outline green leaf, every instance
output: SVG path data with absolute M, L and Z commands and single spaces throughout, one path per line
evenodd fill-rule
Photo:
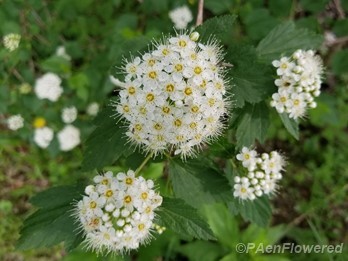
M 286 22 L 274 28 L 259 44 L 256 49 L 257 53 L 262 61 L 269 63 L 273 60 L 278 59 L 283 55 L 289 55 L 298 49 L 315 49 L 319 48 L 323 40 L 323 37 L 305 29 L 296 29 L 294 22 Z
M 200 37 L 199 41 L 200 41 L 204 42 L 209 40 L 212 36 L 213 35 L 217 37 L 219 39 L 224 38 L 232 33 L 232 26 L 236 18 L 235 16 L 231 15 L 225 15 L 223 16 L 215 17 L 207 20 L 201 25 L 196 28 L 196 31 L 200 33 Z
M 209 240 L 214 240 L 215 238 L 209 226 L 198 214 L 196 210 L 192 207 L 186 204 L 183 200 L 179 199 L 171 198 L 164 198 L 160 209 L 158 213 L 160 218 L 159 223 L 163 226 L 167 227 L 176 232 L 186 237 L 191 236 L 198 239 Z
M 53 72 L 59 74 L 69 74 L 71 70 L 71 67 L 70 62 L 62 57 L 57 56 L 53 56 L 43 61 L 41 64 L 42 69 L 46 71 L 47 72 Z
M 270 122 L 269 119 L 269 109 L 263 101 L 262 103 L 252 104 L 248 104 L 245 108 L 244 113 L 241 117 L 241 119 L 236 132 L 237 148 L 241 148 L 244 146 L 248 147 L 254 144 L 256 138 L 262 143 L 264 142 Z
M 39 209 L 27 218 L 24 222 L 20 232 L 20 238 L 17 244 L 17 250 L 24 250 L 42 247 L 49 247 L 64 242 L 67 250 L 70 251 L 81 243 L 82 239 L 82 235 L 77 230 L 74 217 L 72 218 L 73 202 L 80 199 L 82 196 L 84 186 L 78 185 L 74 186 L 67 186 L 55 187 L 42 192 L 33 197 L 31 201 L 35 206 L 39 207 Z
M 231 45 L 228 49 L 225 58 L 226 62 L 233 64 L 233 66 L 228 72 L 228 74 L 232 79 L 233 86 L 231 90 L 235 107 L 243 107 L 246 102 L 253 103 L 257 103 L 272 95 L 276 90 L 271 78 L 272 72 L 271 67 L 263 64 L 259 63 L 255 49 L 250 46 Z
M 212 230 L 220 242 L 226 246 L 232 248 L 238 243 L 240 242 L 239 230 L 238 225 L 234 217 L 224 204 L 215 204 L 213 205 L 209 205 L 204 208 L 204 212 L 208 222 Z
M 212 0 L 206 0 L 204 4 L 205 8 L 209 9 L 211 11 L 216 15 L 224 13 L 229 12 L 232 10 L 233 6 L 233 1 L 227 0 L 218 0 L 220 1 Z
M 200 158 L 196 159 L 191 159 L 184 163 L 179 159 L 172 159 L 169 163 L 169 173 L 173 188 L 176 197 L 183 199 L 187 203 L 192 206 L 198 208 L 206 204 L 218 202 L 227 202 L 233 199 L 231 189 L 226 178 L 213 167 L 208 159 L 204 158 Z
M 219 258 L 224 252 L 224 251 L 223 247 L 215 243 L 208 241 L 194 241 L 180 246 L 179 251 L 181 253 L 188 257 L 190 261 L 211 261 L 220 260 Z
M 124 154 L 127 153 L 130 148 L 126 146 L 126 140 L 123 127 L 118 123 L 114 116 L 115 115 L 115 111 L 113 107 L 109 106 L 109 107 L 99 114 L 98 115 L 94 123 L 98 126 L 90 135 L 86 142 L 86 148 L 84 152 L 84 156 L 82 164 L 82 170 L 84 171 L 101 168 L 111 164 Z
M 292 136 L 297 140 L 299 140 L 299 127 L 298 122 L 292 119 L 290 119 L 287 113 L 286 113 L 279 114 L 279 115 L 285 127 Z
M 272 214 L 272 210 L 270 205 L 269 200 L 266 196 L 264 196 L 251 201 L 250 200 L 240 201 L 234 198 L 234 202 L 229 202 L 228 206 L 231 212 L 235 215 L 239 213 L 241 214 L 241 215 L 244 219 L 263 227 L 268 225 L 266 224 L 268 224 Z

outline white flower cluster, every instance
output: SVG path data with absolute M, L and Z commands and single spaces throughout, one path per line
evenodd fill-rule
M 19 129 L 23 127 L 24 125 L 24 121 L 23 117 L 19 114 L 11 116 L 7 119 L 7 126 L 10 130 L 14 130 L 14 131 Z
M 3 38 L 3 43 L 6 49 L 7 49 L 11 52 L 17 49 L 19 46 L 20 41 L 21 37 L 19 34 L 10 33 L 10 34 L 5 35 Z
M 113 80 L 123 88 L 120 92 L 120 100 L 117 106 L 117 112 L 129 122 L 129 127 L 126 133 L 130 140 L 137 145 L 144 145 L 145 150 L 152 151 L 156 154 L 172 149 L 183 158 L 194 153 L 193 146 L 199 146 L 220 134 L 223 125 L 220 120 L 224 113 L 227 101 L 224 97 L 225 92 L 224 69 L 218 66 L 222 59 L 220 46 L 214 40 L 207 44 L 201 44 L 191 40 L 189 35 L 183 34 L 168 39 L 164 39 L 162 43 L 155 44 L 154 50 L 139 57 L 134 58 L 131 62 L 127 62 L 124 68 L 126 74 L 125 83 Z
M 66 123 L 71 123 L 75 121 L 77 117 L 78 112 L 77 111 L 76 107 L 72 106 L 64 108 L 63 108 L 61 116 L 63 122 Z
M 35 92 L 38 98 L 41 99 L 47 99 L 53 102 L 57 101 L 61 95 L 63 91 L 63 88 L 59 85 L 61 84 L 61 80 L 56 74 L 52 73 L 46 73 L 41 77 L 36 80 L 35 88 Z
M 99 104 L 97 102 L 93 102 L 91 103 L 90 103 L 87 107 L 86 111 L 88 115 L 92 116 L 96 116 L 98 114 L 99 110 Z
M 155 210 L 162 204 L 162 197 L 154 191 L 154 184 L 152 180 L 146 180 L 142 177 L 135 177 L 134 171 L 130 170 L 126 173 L 120 172 L 115 177 L 110 170 L 103 175 L 99 175 L 94 178 L 95 185 L 88 185 L 85 190 L 86 195 L 82 200 L 77 203 L 75 214 L 86 236 L 85 240 L 87 247 L 97 252 L 118 252 L 122 253 L 134 249 L 138 248 L 140 244 L 146 243 L 150 240 Z
M 41 148 L 47 148 L 50 144 L 53 139 L 54 135 L 54 131 L 50 128 L 45 126 L 44 127 L 38 128 L 35 129 L 34 134 L 34 142 Z
M 173 23 L 174 23 L 174 27 L 177 29 L 186 29 L 188 23 L 190 23 L 193 19 L 192 13 L 190 9 L 185 5 L 177 8 L 176 8 L 169 12 L 169 16 Z
M 73 149 L 80 144 L 81 141 L 80 136 L 80 130 L 72 125 L 66 125 L 62 130 L 57 133 L 57 137 L 59 142 L 60 149 L 63 151 L 69 151 Z
M 306 51 L 302 50 L 298 50 L 289 57 L 283 57 L 279 60 L 272 61 L 273 66 L 277 68 L 277 73 L 278 77 L 275 81 L 275 85 L 278 86 L 278 92 L 273 94 L 272 97 L 271 106 L 276 108 L 279 113 L 287 112 L 290 118 L 296 119 L 305 115 L 307 107 L 314 108 L 316 107 L 316 103 L 313 98 L 320 95 L 321 79 L 323 71 L 322 59 L 311 50 Z
M 259 157 L 256 151 L 243 147 L 241 153 L 236 156 L 237 159 L 242 162 L 243 167 L 247 169 L 248 173 L 246 176 L 235 176 L 234 181 L 234 196 L 243 200 L 253 200 L 265 194 L 269 194 L 275 192 L 277 187 L 277 183 L 282 177 L 281 171 L 283 170 L 285 163 L 284 159 L 277 151 L 272 151 L 270 154 L 264 153 Z

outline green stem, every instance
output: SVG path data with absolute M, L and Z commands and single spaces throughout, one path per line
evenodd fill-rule
M 141 164 L 137 169 L 135 172 L 135 176 L 137 176 L 139 173 L 150 159 L 153 155 L 153 152 L 151 152 L 144 160 Z

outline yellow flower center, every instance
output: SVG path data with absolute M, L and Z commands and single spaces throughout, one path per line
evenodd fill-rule
M 146 199 L 148 198 L 148 193 L 144 192 L 142 193 L 141 194 L 141 198 L 145 200 Z
M 147 101 L 149 101 L 150 102 L 154 100 L 155 96 L 151 93 L 149 93 L 149 95 L 148 93 L 146 97 Z
M 281 66 L 282 69 L 286 69 L 288 67 L 286 63 L 283 63 Z
M 167 114 L 170 113 L 170 108 L 166 106 L 164 106 L 163 108 L 162 106 L 162 111 Z
M 133 179 L 128 177 L 129 178 L 126 178 L 125 182 L 128 186 L 129 185 L 133 184 Z
M 139 231 L 142 231 L 145 227 L 145 225 L 143 224 L 139 224 L 138 227 Z
M 192 89 L 190 87 L 186 87 L 188 88 L 185 88 L 184 93 L 187 95 L 191 95 L 192 93 Z
M 179 40 L 178 45 L 181 47 L 185 47 L 187 44 L 185 40 Z
M 42 117 L 39 117 L 35 118 L 35 119 L 33 123 L 33 126 L 36 128 L 41 128 L 45 126 L 46 124 L 46 120 Z
M 109 190 L 106 191 L 105 194 L 106 197 L 112 197 L 113 195 L 113 191 L 109 189 Z
M 209 98 L 208 101 L 209 105 L 212 106 L 215 104 L 215 99 L 213 98 Z
M 149 59 L 148 61 L 148 65 L 152 66 L 157 62 L 153 59 Z
M 130 110 L 130 109 L 128 105 L 124 105 L 123 108 L 124 113 L 125 112 L 129 112 Z
M 297 106 L 300 104 L 300 101 L 297 99 L 294 100 L 294 105 Z
M 141 124 L 136 124 L 134 127 L 137 131 L 141 131 L 142 129 L 142 125 Z
M 176 119 L 174 122 L 174 124 L 176 127 L 180 127 L 182 125 L 182 121 L 180 119 Z
M 246 188 L 242 187 L 244 188 L 241 188 L 241 193 L 246 193 L 247 192 Z
M 149 207 L 148 206 L 145 210 L 145 213 L 149 214 L 151 212 L 151 208 Z
M 133 95 L 136 91 L 134 87 L 132 86 L 128 88 L 128 93 L 131 95 Z
M 197 113 L 199 111 L 199 107 L 195 105 L 192 107 L 191 106 L 191 110 L 193 113 Z
M 176 138 L 177 141 L 183 141 L 184 139 L 183 135 L 177 135 Z
M 145 107 L 141 107 L 140 110 L 141 115 L 142 114 L 146 114 L 147 111 Z
M 96 208 L 97 204 L 95 201 L 91 201 L 89 205 L 91 209 L 92 209 Z
M 196 74 L 200 74 L 202 71 L 201 67 L 197 66 L 194 68 L 194 73 Z
M 155 79 L 157 77 L 157 73 L 154 71 L 150 71 L 152 72 L 149 72 L 148 76 L 152 79 Z
M 169 92 L 173 92 L 174 90 L 174 85 L 172 84 L 168 84 L 166 87 L 166 91 Z
M 101 184 L 106 185 L 108 185 L 109 182 L 108 179 L 103 179 L 101 183 Z
M 126 203 L 130 203 L 132 200 L 131 196 L 128 195 L 124 197 L 124 202 Z
M 249 160 L 250 159 L 250 155 L 248 154 L 244 154 L 244 159 Z
M 197 127 L 197 123 L 193 122 L 192 123 L 191 122 L 189 126 L 191 127 L 189 128 L 195 129 Z
M 280 98 L 280 100 L 282 103 L 286 102 L 287 98 L 286 100 L 286 96 L 285 98 L 284 96 Z
M 157 130 L 161 130 L 162 129 L 162 125 L 158 123 L 157 122 L 154 126 L 155 129 Z
M 165 48 L 165 49 L 162 50 L 162 54 L 166 56 L 167 55 L 169 54 L 169 50 Z
M 201 88 L 205 88 L 207 84 L 206 80 L 203 80 L 201 84 L 200 85 Z
M 183 69 L 183 65 L 181 64 L 176 64 L 175 66 L 175 70 L 178 72 L 182 71 Z

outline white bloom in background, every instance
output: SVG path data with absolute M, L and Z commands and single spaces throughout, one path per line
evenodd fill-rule
M 311 108 L 315 108 L 316 104 L 313 97 L 317 97 L 320 93 L 321 80 L 323 71 L 322 59 L 311 50 L 306 51 L 302 50 L 298 50 L 290 57 L 283 57 L 279 60 L 272 61 L 272 65 L 277 68 L 278 79 L 275 80 L 275 83 L 278 87 L 278 92 L 272 95 L 272 100 L 270 106 L 275 107 L 279 114 L 284 112 L 288 113 L 290 118 L 296 119 L 304 116 L 308 107 Z
M 24 125 L 24 121 L 23 117 L 19 114 L 11 116 L 7 119 L 7 127 L 11 130 L 17 130 L 23 127 Z
M 3 43 L 6 49 L 7 49 L 11 52 L 17 49 L 19 46 L 20 41 L 21 37 L 19 34 L 10 33 L 10 34 L 5 35 L 3 38 Z
M 66 52 L 66 50 L 64 46 L 59 46 L 56 51 L 56 55 L 65 59 L 69 61 L 71 60 L 71 58 Z
M 63 91 L 63 88 L 59 85 L 61 84 L 61 80 L 56 74 L 52 73 L 46 73 L 41 77 L 36 80 L 35 88 L 35 92 L 38 98 L 41 99 L 47 99 L 53 102 L 57 101 L 61 95 Z
M 87 111 L 86 109 L 88 115 L 92 116 L 96 116 L 98 114 L 99 110 L 99 104 L 95 102 L 90 103 L 87 107 Z
M 78 114 L 76 107 L 72 106 L 71 107 L 67 107 L 62 110 L 61 119 L 62 117 L 63 122 L 68 124 L 73 122 L 75 121 L 77 117 L 77 112 Z
M 269 154 L 263 153 L 260 158 L 255 150 L 250 151 L 247 147 L 243 147 L 241 153 L 236 156 L 237 159 L 243 162 L 243 167 L 245 167 L 247 174 L 243 176 L 234 176 L 234 189 L 233 193 L 234 197 L 239 198 L 242 200 L 253 200 L 265 194 L 271 194 L 275 192 L 277 188 L 277 183 L 282 177 L 281 173 L 284 169 L 285 161 L 282 155 L 275 151 L 273 151 Z M 245 164 L 245 162 L 249 163 L 251 158 L 254 163 L 252 171 L 249 167 L 249 164 Z
M 102 175 L 97 175 L 94 179 L 95 184 L 87 186 L 85 190 L 87 194 L 76 205 L 74 216 L 79 224 L 80 228 L 85 235 L 85 243 L 87 248 L 99 253 L 103 252 L 108 253 L 112 252 L 117 254 L 129 251 L 149 242 L 151 238 L 151 232 L 154 228 L 161 234 L 165 229 L 153 223 L 156 209 L 162 204 L 162 198 L 153 188 L 154 184 L 152 180 L 146 180 L 142 177 L 135 177 L 134 171 L 130 170 L 126 173 L 119 172 L 115 175 L 110 171 Z
M 187 26 L 193 19 L 192 13 L 188 6 L 184 5 L 184 6 L 176 8 L 169 12 L 169 16 L 172 21 L 173 22 L 176 29 L 185 29 Z
M 121 88 L 119 101 L 116 105 L 117 112 L 125 121 L 128 126 L 127 136 L 132 143 L 156 154 L 173 149 L 175 154 L 185 158 L 195 153 L 195 148 L 199 148 L 204 144 L 217 137 L 223 128 L 221 117 L 226 113 L 227 99 L 224 95 L 226 84 L 224 80 L 225 70 L 218 66 L 223 57 L 220 46 L 213 40 L 205 44 L 199 44 L 191 40 L 188 34 L 179 34 L 154 45 L 153 51 L 146 53 L 141 57 L 136 57 L 130 62 L 126 61 L 123 69 L 126 75 L 124 84 L 114 80 Z
M 59 131 L 57 135 L 61 151 L 69 151 L 73 149 L 80 144 L 81 140 L 80 139 L 80 130 L 77 128 L 71 125 L 67 125 L 60 131 Z
M 34 134 L 34 141 L 39 147 L 43 148 L 47 148 L 50 144 L 53 138 L 54 134 L 53 130 L 51 128 L 47 127 L 42 127 L 44 128 L 39 128 L 35 129 Z

